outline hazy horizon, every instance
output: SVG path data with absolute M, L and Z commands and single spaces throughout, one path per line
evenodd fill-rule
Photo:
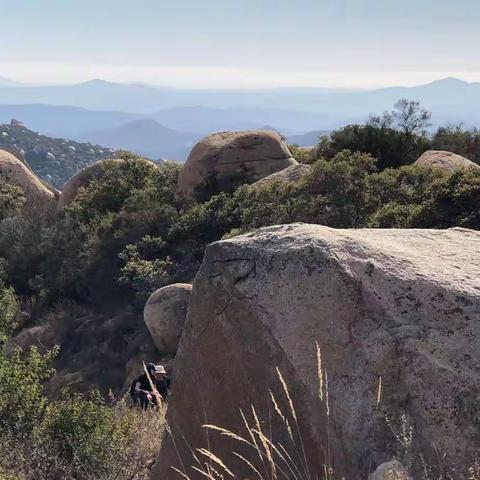
M 42 0 L 0 0 L 3 23 L 0 36 L 7 47 L 0 52 L 0 76 L 26 83 L 53 84 L 82 82 L 95 78 L 122 83 L 138 82 L 182 88 L 264 88 L 287 87 L 370 88 L 419 85 L 447 77 L 457 77 L 469 81 L 480 81 L 480 62 L 476 50 L 480 37 L 476 23 L 480 13 L 480 4 L 471 0 L 462 0 L 454 3 L 447 0 L 406 0 L 402 3 L 382 0 L 325 0 L 314 2 L 303 0 L 245 0 L 238 2 L 219 0 L 168 2 L 161 0 L 141 0 L 133 5 L 125 0 L 82 1 Z
M 319 88 L 345 90 L 363 90 L 396 87 L 414 87 L 449 78 L 461 80 L 469 83 L 480 82 L 480 72 L 307 72 L 297 72 L 293 74 L 282 71 L 268 71 L 242 69 L 186 67 L 178 68 L 174 67 L 114 65 L 108 66 L 104 65 L 64 64 L 0 64 L 0 78 L 26 86 L 72 85 L 97 80 L 122 84 L 142 83 L 153 86 L 182 89 L 228 90 L 233 89 L 247 90 L 285 88 Z M 14 70 L 14 75 L 10 74 Z

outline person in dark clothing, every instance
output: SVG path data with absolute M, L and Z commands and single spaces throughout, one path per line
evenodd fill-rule
M 150 406 L 160 407 L 159 403 L 166 401 L 169 393 L 170 381 L 163 366 L 150 363 L 147 365 L 146 369 L 150 378 L 144 373 L 134 380 L 131 385 L 130 392 L 132 399 L 135 403 L 139 402 L 141 407 L 145 410 Z M 156 394 L 157 391 L 161 399 Z

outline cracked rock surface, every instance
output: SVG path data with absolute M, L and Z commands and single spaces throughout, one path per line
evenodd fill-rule
M 251 421 L 253 404 L 264 428 L 275 439 L 289 445 L 288 437 L 270 402 L 270 389 L 287 416 L 287 404 L 274 368 L 279 367 L 288 385 L 295 407 L 311 472 L 322 472 L 327 442 L 335 474 L 351 479 L 364 479 L 379 465 L 397 455 L 399 446 L 394 438 L 404 422 L 414 429 L 412 474 L 418 466 L 420 452 L 429 461 L 446 452 L 445 463 L 467 468 L 480 450 L 480 348 L 480 232 L 457 228 L 448 230 L 338 230 L 316 225 L 296 224 L 270 227 L 210 245 L 194 283 L 188 315 L 176 359 L 174 393 L 166 416 L 185 465 L 193 464 L 186 443 L 193 449 L 208 446 L 204 423 L 217 425 L 245 435 L 240 408 Z M 256 462 L 250 448 L 226 437 L 210 433 L 209 447 L 243 478 L 249 478 L 248 468 L 231 453 L 236 451 Z M 170 437 L 165 436 L 152 479 L 173 478 L 177 475 L 169 466 L 182 467 Z M 316 341 L 321 351 L 322 369 L 328 373 L 329 414 L 326 418 L 325 401 L 320 401 Z M 192 479 L 201 476 L 189 470 Z

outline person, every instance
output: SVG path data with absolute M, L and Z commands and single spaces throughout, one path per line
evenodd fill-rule
M 134 380 L 131 385 L 130 392 L 132 399 L 135 404 L 139 402 L 142 409 L 146 410 L 150 406 L 160 407 L 159 402 L 165 402 L 167 399 L 169 394 L 170 380 L 166 374 L 165 368 L 161 365 L 156 365 L 150 362 L 146 367 L 150 380 L 145 372 Z M 153 389 L 151 382 L 158 393 L 161 398 L 158 398 Z

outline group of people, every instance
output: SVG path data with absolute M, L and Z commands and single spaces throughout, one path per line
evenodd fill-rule
M 134 404 L 139 405 L 142 409 L 146 410 L 151 407 L 159 407 L 168 400 L 170 392 L 170 379 L 167 375 L 165 368 L 161 365 L 157 365 L 150 363 L 144 367 L 144 372 L 132 382 L 130 389 L 130 395 Z

